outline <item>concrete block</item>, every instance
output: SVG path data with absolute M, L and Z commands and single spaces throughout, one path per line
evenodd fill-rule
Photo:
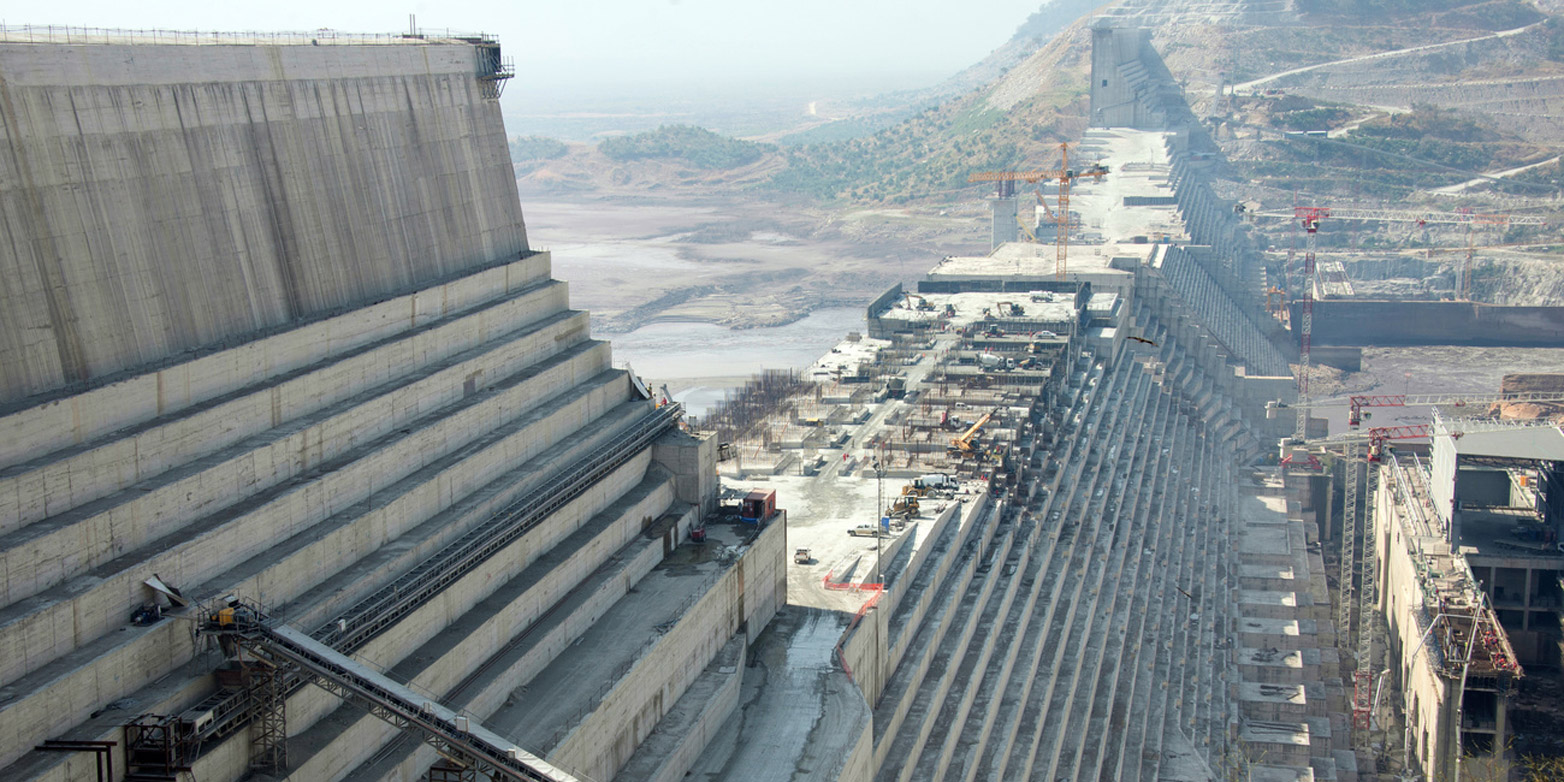
M 1 605 L 7 605 L 55 585 L 70 575 L 124 555 L 207 514 L 300 476 L 396 429 L 415 424 L 433 410 L 457 403 L 490 385 L 504 385 L 508 379 L 572 346 L 560 336 L 585 334 L 585 313 L 557 317 L 486 352 L 399 385 L 380 377 L 362 377 L 351 369 L 301 379 L 293 393 L 326 396 L 319 388 L 361 392 L 349 403 L 265 431 L 283 386 L 249 396 L 253 426 L 246 430 L 239 404 L 220 406 L 212 415 L 182 422 L 181 433 L 163 437 L 164 447 L 133 440 L 125 448 L 178 469 L 140 482 L 135 488 L 32 525 L 0 539 Z M 61 485 L 71 494 L 63 503 L 120 485 L 94 487 L 91 468 L 79 474 L 67 465 Z M 211 451 L 209 444 L 227 445 L 236 435 L 261 432 L 203 460 L 178 459 L 188 442 L 193 455 Z M 403 355 L 388 353 L 383 368 L 392 369 L 401 358 L 414 363 L 410 343 Z M 115 453 L 92 453 L 98 462 L 116 466 Z M 148 440 L 172 434 L 164 430 L 151 431 Z M 489 378 L 483 384 L 464 382 L 475 375 Z M 139 468 L 137 456 L 125 460 Z
M 0 44 L 0 70 L 7 74 L 10 123 L 0 137 L 17 169 L 0 179 L 0 220 L 33 239 L 0 259 L 0 273 L 15 281 L 0 306 L 0 404 L 109 377 L 118 372 L 354 307 L 517 258 L 528 248 L 497 104 L 483 99 L 470 45 L 450 43 L 424 46 L 309 47 Z

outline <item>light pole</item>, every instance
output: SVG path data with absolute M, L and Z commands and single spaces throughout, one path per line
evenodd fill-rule
M 883 511 L 883 482 L 884 470 L 881 462 L 877 456 L 872 462 L 872 468 L 875 472 L 877 481 L 877 499 L 874 511 L 873 523 L 876 541 L 876 580 L 883 585 L 884 581 L 881 565 L 882 543 L 881 515 Z

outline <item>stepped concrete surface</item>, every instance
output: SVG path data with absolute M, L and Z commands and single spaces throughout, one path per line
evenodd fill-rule
M 854 335 L 803 374 L 812 381 L 731 443 L 689 427 L 621 369 L 526 238 L 493 93 L 504 73 L 497 43 L 480 37 L 316 46 L 0 45 L 0 65 L 26 113 L 2 130 L 13 154 L 0 167 L 1 223 L 48 240 L 0 257 L 21 290 L 0 305 L 0 521 L 0 778 L 66 782 L 84 774 L 83 756 L 33 751 L 45 739 L 136 741 L 135 753 L 162 748 L 201 779 L 277 778 L 400 782 L 458 774 L 434 748 L 319 685 L 289 686 L 271 697 L 195 622 L 233 595 L 581 779 L 862 781 L 1357 779 L 1339 710 L 1343 695 L 1317 529 L 1282 499 L 1278 475 L 1252 465 L 1291 424 L 1265 418 L 1266 403 L 1295 398 L 1286 341 L 1257 305 L 1258 251 L 1192 160 L 1204 137 L 1144 33 L 1094 26 L 1093 120 L 1076 153 L 1110 168 L 1071 200 L 1085 226 L 1063 269 L 1048 246 L 1014 243 L 937 262 L 912 293 L 895 286 L 869 307 L 867 337 Z M 267 704 L 283 706 L 285 768 L 268 767 Z M 738 520 L 740 498 L 774 490 L 780 510 L 752 525 Z M 161 745 L 125 725 L 139 717 L 193 738 Z M 1212 3 L 1213 16 L 1245 21 L 1274 11 L 1238 1 Z M 116 185 L 109 166 L 134 135 L 146 146 Z M 201 605 L 181 609 L 145 583 L 155 575 Z M 135 63 L 88 87 L 83 75 L 134 54 Z
M 586 313 L 569 309 L 567 286 L 550 278 L 550 255 L 528 249 L 493 83 L 506 77 L 497 42 L 479 37 L 301 41 L 144 43 L 132 35 L 84 43 L 0 43 L 8 99 L 0 222 L 33 237 L 0 254 L 0 269 L 18 281 L 0 304 L 0 646 L 0 778 L 79 780 L 84 757 L 32 749 L 47 739 L 135 742 L 125 759 L 163 753 L 202 779 L 239 779 L 252 770 L 251 692 L 222 675 L 225 654 L 192 623 L 227 594 L 337 646 L 339 651 L 497 729 L 565 770 L 607 781 L 627 762 L 657 778 L 680 779 L 741 704 L 741 658 L 785 600 L 784 525 L 713 525 L 704 545 L 689 540 L 717 508 L 714 441 L 680 431 L 676 408 L 659 409 L 635 379 L 611 366 L 610 345 L 590 338 Z M 308 685 L 284 690 L 286 770 L 298 779 L 418 778 L 439 759 L 431 749 L 323 689 Z M 148 745 L 123 727 L 137 718 L 192 738 Z M 199 605 L 181 609 L 145 583 L 155 576 Z

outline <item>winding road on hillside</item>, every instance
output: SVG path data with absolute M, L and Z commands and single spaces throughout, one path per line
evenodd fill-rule
M 1252 91 L 1256 87 L 1289 76 L 1321 69 L 1347 64 L 1391 58 L 1477 42 L 1500 39 L 1518 35 L 1539 26 L 1543 22 L 1537 22 L 1529 25 L 1470 38 L 1423 45 L 1320 63 L 1292 69 L 1234 85 L 1233 93 Z

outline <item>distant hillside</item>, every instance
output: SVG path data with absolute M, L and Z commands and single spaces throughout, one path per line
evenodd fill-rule
M 929 91 L 895 94 L 875 101 L 875 110 L 781 139 L 782 147 L 737 141 L 693 127 L 680 130 L 676 139 L 668 128 L 602 142 L 596 151 L 575 147 L 567 156 L 527 164 L 520 173 L 529 185 L 577 190 L 628 185 L 655 189 L 665 187 L 738 188 L 835 201 L 901 203 L 948 199 L 952 192 L 972 190 L 965 177 L 974 170 L 1025 165 L 1043 165 L 1055 159 L 1057 142 L 1077 137 L 1085 125 L 1089 38 L 1078 18 L 1096 6 L 1096 0 L 1052 0 L 1020 25 L 1009 40 L 986 58 Z
M 966 176 L 977 170 L 1044 164 L 1055 159 L 1058 142 L 1076 138 L 1086 125 L 1089 36 L 1082 24 L 1076 24 L 1015 65 L 997 80 L 926 110 L 907 120 L 865 138 L 784 150 L 787 167 L 769 183 L 774 189 L 828 199 L 898 203 L 948 198 L 952 191 L 970 191 Z
M 1018 27 L 1010 39 L 983 59 L 932 88 L 912 95 L 916 98 L 937 101 L 963 94 L 991 84 L 1001 79 L 1015 66 L 1026 60 L 1049 43 L 1055 36 L 1104 4 L 1102 0 L 1048 0 Z

